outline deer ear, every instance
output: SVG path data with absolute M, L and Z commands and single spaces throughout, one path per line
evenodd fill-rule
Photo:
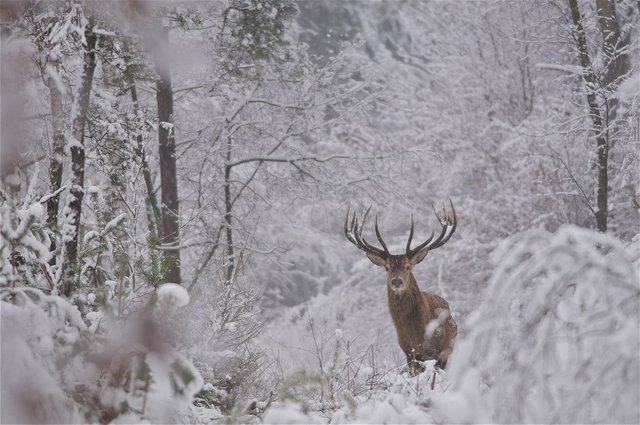
M 381 267 L 385 267 L 386 263 L 386 260 L 382 257 L 373 253 L 366 253 L 366 255 L 372 263 L 376 265 Z
M 426 256 L 429 251 L 427 248 L 423 248 L 423 249 L 417 252 L 411 257 L 410 262 L 410 263 L 414 266 L 421 262 Z

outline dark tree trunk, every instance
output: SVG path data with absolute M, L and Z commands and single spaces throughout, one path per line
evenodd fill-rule
M 617 88 L 620 80 L 624 78 L 630 69 L 630 61 L 626 50 L 630 39 L 622 37 L 619 21 L 616 14 L 615 3 L 613 0 L 596 0 L 598 19 L 599 24 L 603 38 L 603 45 L 602 49 L 607 65 L 604 71 L 603 82 L 603 86 L 613 89 Z M 616 109 L 610 107 L 610 114 L 612 109 Z M 613 112 L 615 117 L 615 110 Z
M 90 18 L 85 30 L 86 45 L 84 51 L 84 59 L 82 79 L 77 96 L 77 108 L 72 119 L 72 139 L 70 148 L 71 156 L 71 186 L 62 229 L 63 250 L 62 291 L 64 295 L 69 296 L 74 292 L 77 275 L 77 267 L 78 245 L 82 205 L 84 193 L 84 178 L 85 158 L 84 137 L 94 71 L 96 64 L 95 48 L 97 36 L 93 33 L 93 18 Z
M 49 185 L 50 192 L 54 193 L 61 188 L 62 180 L 65 138 L 64 132 L 65 128 L 65 119 L 64 115 L 62 93 L 55 80 L 50 76 L 45 80 L 50 93 L 50 103 L 52 119 L 53 136 L 50 163 L 49 176 L 50 180 Z M 47 224 L 49 229 L 53 230 L 57 228 L 57 220 L 59 208 L 60 194 L 51 197 L 47 202 Z M 56 242 L 54 238 L 51 238 L 50 251 L 53 252 L 56 250 Z M 56 256 L 52 254 L 49 264 L 53 266 L 56 262 Z M 58 68 L 56 63 L 55 70 Z
M 230 165 L 231 161 L 231 154 L 232 150 L 231 143 L 231 139 L 228 140 L 227 153 L 225 171 L 224 189 L 225 205 L 224 225 L 226 232 L 225 279 L 226 283 L 230 283 L 233 277 L 235 268 L 234 249 L 233 241 L 232 214 L 231 183 L 231 176 L 232 166 Z
M 63 108 L 62 93 L 53 78 L 48 77 L 46 83 L 50 93 L 50 104 L 52 117 L 53 137 L 53 141 L 50 162 L 50 190 L 52 194 L 60 188 L 62 181 L 64 148 L 65 140 L 64 131 L 65 121 Z M 49 228 L 53 229 L 57 227 L 57 218 L 59 207 L 59 195 L 50 198 L 47 202 L 47 223 Z
M 571 17 L 574 28 L 573 35 L 578 51 L 579 61 L 583 72 L 582 77 L 585 82 L 586 96 L 593 127 L 596 138 L 596 148 L 597 188 L 596 201 L 597 207 L 595 217 L 597 230 L 601 232 L 607 232 L 608 204 L 608 166 L 609 146 L 608 133 L 604 123 L 606 116 L 600 109 L 596 97 L 596 91 L 599 86 L 588 52 L 586 38 L 582 22 L 581 14 L 576 0 L 568 0 L 571 11 Z
M 618 106 L 618 98 L 617 94 L 620 84 L 630 74 L 631 66 L 628 52 L 630 41 L 630 32 L 623 37 L 620 22 L 616 13 L 615 0 L 596 0 L 599 27 L 603 38 L 602 50 L 605 67 L 602 74 L 601 79 L 605 94 L 606 109 L 602 116 L 605 121 L 605 129 L 608 136 L 610 154 L 608 161 L 613 175 L 620 168 L 623 157 L 615 154 L 615 147 L 622 134 L 621 130 L 623 126 L 617 118 Z
M 166 251 L 166 255 L 173 258 L 173 263 L 167 277 L 168 282 L 181 284 L 180 271 L 179 230 L 179 208 L 175 148 L 175 139 L 173 127 L 173 96 L 170 65 L 164 54 L 160 51 L 156 51 L 156 70 L 158 77 L 156 82 L 157 92 L 157 101 L 159 125 L 159 148 L 162 203 L 162 241 Z M 168 29 L 162 28 L 160 32 L 164 46 L 168 46 Z

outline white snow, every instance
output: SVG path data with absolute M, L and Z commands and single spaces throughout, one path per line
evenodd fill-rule
M 30 216 L 39 221 L 43 220 L 45 217 L 45 210 L 43 206 L 39 203 L 33 203 L 29 208 L 28 212 Z
M 95 34 L 108 37 L 115 37 L 116 35 L 116 33 L 115 32 L 99 28 L 94 27 L 92 31 Z
M 94 185 L 90 185 L 85 189 L 86 193 L 93 194 L 99 194 L 103 191 L 102 190 L 99 186 Z
M 636 72 L 624 80 L 620 85 L 618 89 L 618 95 L 620 99 L 626 102 L 631 102 L 635 98 L 640 97 L 640 72 Z
M 108 233 L 114 229 L 117 226 L 123 222 L 126 217 L 126 213 L 121 213 L 116 217 L 106 224 L 102 232 L 102 236 Z
M 92 230 L 87 232 L 86 232 L 84 236 L 83 241 L 85 244 L 89 242 L 91 239 L 98 238 L 100 235 L 100 233 L 96 231 Z
M 162 128 L 170 132 L 173 130 L 174 126 L 174 124 L 170 122 L 165 122 L 163 121 L 158 124 L 162 127 Z
M 182 286 L 178 284 L 172 283 L 166 283 L 157 288 L 158 301 L 163 304 L 178 307 L 182 307 L 188 305 L 190 301 L 190 297 L 188 291 Z
M 8 174 L 4 179 L 5 184 L 10 185 L 8 186 L 18 187 L 21 185 L 21 181 L 18 175 L 14 174 Z

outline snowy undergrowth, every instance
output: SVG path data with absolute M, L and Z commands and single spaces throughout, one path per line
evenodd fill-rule
M 434 419 L 430 411 L 430 399 L 438 394 L 442 394 L 449 385 L 444 372 L 434 370 L 434 361 L 425 363 L 426 371 L 422 374 L 415 377 L 410 377 L 405 367 L 387 370 L 378 376 L 372 375 L 365 369 L 361 377 L 355 379 L 368 384 L 370 388 L 354 393 L 345 387 L 326 397 L 332 399 L 332 403 L 325 403 L 320 410 L 316 401 L 310 394 L 317 394 L 317 390 L 330 378 L 308 375 L 302 372 L 295 374 L 283 382 L 279 392 L 280 400 L 267 410 L 263 419 L 263 423 L 330 423 L 334 424 L 349 423 L 432 423 Z
M 97 334 L 89 318 L 86 323 L 76 306 L 59 296 L 48 295 L 35 288 L 0 288 L 2 337 L 2 423 L 139 423 L 143 422 L 170 423 L 183 416 L 190 416 L 191 404 L 195 395 L 202 387 L 202 379 L 193 364 L 175 349 L 168 324 L 177 309 L 188 302 L 188 293 L 181 287 L 169 285 L 160 287 L 157 294 L 157 302 L 152 308 L 138 314 L 137 320 L 119 321 L 99 326 L 103 331 Z M 108 320 L 97 316 L 93 320 Z

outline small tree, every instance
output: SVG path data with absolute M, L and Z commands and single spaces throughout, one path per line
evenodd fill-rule
M 629 71 L 628 47 L 630 41 L 622 36 L 614 2 L 613 0 L 597 0 L 596 5 L 602 38 L 601 51 L 595 54 L 602 57 L 601 61 L 597 60 L 589 50 L 583 17 L 577 0 L 568 0 L 570 10 L 573 38 L 577 51 L 581 70 L 580 74 L 585 84 L 585 91 L 588 108 L 596 143 L 596 159 L 595 164 L 597 175 L 596 211 L 595 212 L 596 227 L 601 233 L 607 230 L 609 204 L 608 200 L 610 168 L 609 164 L 610 150 L 612 146 L 612 137 L 616 129 L 615 119 L 618 102 L 616 98 L 617 89 Z

